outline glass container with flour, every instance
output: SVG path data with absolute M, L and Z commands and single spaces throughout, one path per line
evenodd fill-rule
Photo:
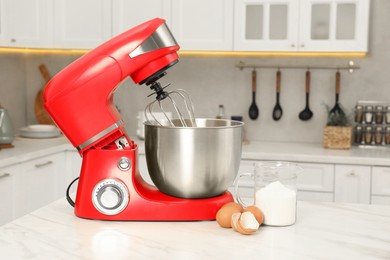
M 254 173 L 241 173 L 236 180 L 235 185 L 235 195 L 238 202 L 244 207 L 246 207 L 246 205 L 239 193 L 239 182 L 242 177 L 251 177 L 254 181 L 254 202 L 257 207 L 260 208 L 264 215 L 264 224 L 272 226 L 286 226 L 294 224 L 296 220 L 297 185 L 297 174 L 303 170 L 299 165 L 291 162 L 273 161 L 269 162 L 255 163 Z

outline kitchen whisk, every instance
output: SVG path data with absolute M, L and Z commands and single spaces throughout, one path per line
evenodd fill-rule
M 170 84 L 170 83 L 163 87 L 162 88 L 160 82 L 155 82 L 149 87 L 155 92 L 149 95 L 150 96 L 156 94 L 156 99 L 152 102 L 147 105 L 145 109 L 145 117 L 148 123 L 163 126 L 162 122 L 159 121 L 154 114 L 154 105 L 158 103 L 158 107 L 163 114 L 167 120 L 168 124 L 173 127 L 196 127 L 196 123 L 195 119 L 193 102 L 190 96 L 186 91 L 182 89 L 178 89 L 168 92 L 163 89 L 167 88 Z M 166 106 L 162 104 L 164 100 L 168 100 L 168 106 L 172 107 L 176 115 L 179 120 L 174 120 L 180 123 L 180 125 L 174 123 L 171 119 L 167 114 Z M 184 105 L 186 113 L 183 113 L 182 109 L 178 108 Z M 178 100 L 173 98 L 173 96 L 177 96 L 179 99 L 179 103 Z

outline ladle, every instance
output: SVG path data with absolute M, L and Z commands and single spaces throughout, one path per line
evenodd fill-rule
M 275 106 L 273 110 L 273 114 L 272 115 L 274 120 L 277 121 L 282 117 L 283 111 L 281 106 L 279 102 L 280 93 L 281 79 L 281 73 L 279 69 L 276 74 L 276 102 Z
M 252 74 L 252 102 L 249 109 L 249 115 L 250 119 L 254 120 L 258 118 L 259 112 L 259 110 L 256 104 L 255 98 L 256 96 L 257 75 L 257 73 L 255 69 L 253 69 Z
M 339 102 L 340 84 L 340 73 L 338 70 L 336 73 L 335 96 L 335 103 L 334 107 L 330 110 L 329 115 L 331 117 L 335 117 L 336 119 L 345 117 L 345 114 L 341 107 L 339 106 Z
M 306 105 L 304 109 L 299 115 L 299 119 L 306 121 L 312 118 L 313 114 L 309 107 L 310 86 L 310 72 L 309 69 L 306 73 L 306 82 L 305 86 L 306 94 Z

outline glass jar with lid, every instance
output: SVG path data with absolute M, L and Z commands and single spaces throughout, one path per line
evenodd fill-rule
M 361 105 L 356 105 L 355 108 L 355 122 L 358 123 L 362 123 L 363 117 L 363 106 Z
M 361 125 L 356 125 L 354 131 L 354 143 L 358 145 L 363 143 L 363 129 Z
M 369 145 L 371 145 L 373 140 L 372 126 L 366 126 L 364 130 L 364 144 Z
M 375 107 L 375 123 L 378 124 L 382 124 L 383 122 L 384 114 L 384 110 L 382 105 L 379 105 Z
M 365 105 L 364 112 L 364 122 L 367 124 L 372 124 L 374 120 L 374 115 L 373 106 L 369 105 L 367 105 L 366 107 Z
M 383 134 L 383 128 L 382 126 L 378 126 L 375 128 L 374 139 L 376 145 L 380 145 L 383 144 L 383 138 L 384 140 L 383 136 L 384 132 Z

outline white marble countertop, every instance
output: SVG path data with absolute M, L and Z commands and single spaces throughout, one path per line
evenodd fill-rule
M 301 260 L 310 259 L 390 259 L 390 206 L 385 206 L 298 202 L 298 215 L 296 224 L 286 227 L 275 227 L 261 226 L 258 232 L 249 236 L 241 235 L 231 229 L 223 229 L 214 221 L 184 222 L 117 222 L 80 219 L 73 214 L 73 209 L 63 198 L 51 204 L 0 227 L 0 259 L 158 259 L 297 259 Z
M 346 150 L 324 149 L 321 144 L 272 142 L 253 142 L 242 146 L 242 159 L 253 160 L 279 160 L 301 162 L 324 163 L 351 164 L 359 165 L 382 166 L 390 166 L 390 147 L 362 148 L 356 147 Z M 0 167 L 6 166 L 20 162 L 51 154 L 68 150 L 76 150 L 65 137 L 54 138 L 50 139 L 30 139 L 17 137 L 13 144 L 14 148 L 0 150 Z M 144 142 L 135 138 L 135 142 L 139 145 L 139 153 L 144 154 Z

